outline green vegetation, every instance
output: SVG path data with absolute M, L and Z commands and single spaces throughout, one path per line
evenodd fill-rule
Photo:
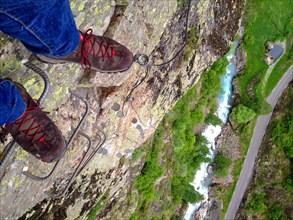
M 134 161 L 137 160 L 142 157 L 143 153 L 142 149 L 140 148 L 136 148 L 133 153 L 132 156 L 132 158 Z
M 247 208 L 249 210 L 255 212 L 264 212 L 267 208 L 265 204 L 265 199 L 266 201 L 265 195 L 266 197 L 265 193 L 261 192 L 254 192 L 253 197 L 254 199 L 249 202 L 251 203 L 248 203 Z
M 88 215 L 87 218 L 87 220 L 93 220 L 97 219 L 96 217 L 99 212 L 106 206 L 108 199 L 108 192 L 106 192 L 103 196 L 95 205 L 91 210 Z
M 273 220 L 285 220 L 286 218 L 284 213 L 281 207 L 279 206 L 275 206 L 277 207 L 272 207 L 272 208 L 268 214 L 267 212 L 267 215 L 268 219 Z
M 188 34 L 189 35 L 188 40 L 185 46 L 183 51 L 183 55 L 184 61 L 188 61 L 191 56 L 193 51 L 195 51 L 198 47 L 198 38 L 196 34 L 197 34 L 196 26 L 194 24 L 189 31 Z
M 267 81 L 267 84 L 265 90 L 265 96 L 268 96 L 281 78 L 284 74 L 289 68 L 292 64 L 293 62 L 293 55 L 292 38 L 289 37 L 286 41 L 286 53 L 283 55 L 275 66 L 270 75 Z
M 165 116 L 162 122 L 159 126 L 152 140 L 141 149 L 146 149 L 145 162 L 140 175 L 136 179 L 134 185 L 139 193 L 139 200 L 135 211 L 130 219 L 171 219 L 181 219 L 174 214 L 176 209 L 187 204 L 187 202 L 197 202 L 202 200 L 202 196 L 189 184 L 193 179 L 196 169 L 200 168 L 200 163 L 208 160 L 206 156 L 208 154 L 207 141 L 204 137 L 193 132 L 194 128 L 199 125 L 203 126 L 206 121 L 217 124 L 221 123 L 217 117 L 212 114 L 215 110 L 217 105 L 216 100 L 221 88 L 220 76 L 225 73 L 225 68 L 229 64 L 225 56 L 203 75 L 199 83 L 187 91 L 187 93 L 177 102 L 172 111 Z M 141 150 L 137 150 L 134 154 L 133 160 L 136 160 L 143 155 Z M 160 211 L 155 212 L 152 207 L 157 207 Z
M 216 177 L 224 177 L 228 175 L 228 170 L 232 162 L 230 159 L 223 155 L 216 155 L 215 160 L 214 172 Z
M 293 159 L 293 115 L 292 110 L 284 120 L 278 120 L 275 124 L 272 131 L 272 137 L 277 147 L 284 150 L 286 155 L 290 160 Z
M 179 216 L 175 216 L 175 215 L 171 217 L 171 220 L 183 220 L 183 218 Z
M 186 188 L 183 196 L 182 199 L 187 202 L 196 203 L 202 200 L 203 198 L 203 196 L 201 194 L 194 190 L 194 187 L 190 185 L 188 185 L 187 188 Z
M 293 111 L 292 113 L 293 90 L 292 86 L 286 90 L 281 102 L 274 113 L 266 136 L 260 150 L 261 157 L 256 167 L 256 174 L 249 191 L 248 197 L 245 206 L 245 212 L 249 219 L 267 219 L 271 220 L 288 219 L 292 219 L 293 215 L 292 211 L 293 197 L 293 183 L 292 179 L 293 169 L 293 143 L 292 139 L 293 133 Z
M 246 51 L 247 58 L 245 67 L 241 75 L 236 79 L 239 86 L 240 96 L 240 105 L 233 109 L 231 117 L 241 125 L 237 130 L 241 136 L 241 149 L 242 158 L 236 161 L 232 167 L 234 180 L 229 186 L 223 187 L 216 187 L 217 194 L 223 202 L 223 208 L 221 218 L 223 219 L 227 209 L 239 176 L 251 138 L 256 120 L 256 115 L 261 114 L 265 114 L 271 111 L 271 107 L 265 102 L 265 98 L 273 88 L 292 63 L 292 44 L 291 40 L 293 36 L 293 31 L 292 12 L 293 4 L 292 0 L 274 1 L 275 0 L 261 1 L 247 0 L 245 8 L 245 33 L 242 46 Z M 269 66 L 265 63 L 266 45 L 267 41 L 286 41 L 286 52 L 275 66 L 265 84 L 265 76 Z M 250 114 L 246 115 L 243 106 L 250 109 L 246 109 Z M 274 213 L 278 216 L 278 208 Z M 255 115 L 250 110 L 253 110 L 257 114 Z
M 247 53 L 247 62 L 242 75 L 238 77 L 238 81 L 240 88 L 242 103 L 258 112 L 260 112 L 263 106 L 264 98 L 262 90 L 264 79 L 268 66 L 264 60 L 266 52 L 265 45 L 267 41 L 271 41 L 275 42 L 277 40 L 291 39 L 293 35 L 293 29 L 292 14 L 293 2 L 289 0 L 276 1 L 272 0 L 266 1 L 262 1 L 246 0 L 245 25 L 245 32 L 243 46 Z M 255 97 L 255 101 L 251 99 L 248 94 L 248 88 L 250 83 L 256 76 L 260 79 L 255 81 L 254 85 L 252 85 Z M 283 61 L 287 63 L 287 57 L 289 60 L 291 56 L 286 56 Z M 268 85 L 271 89 L 271 84 L 272 80 L 268 80 Z
M 244 124 L 252 120 L 256 115 L 256 114 L 253 110 L 248 107 L 245 106 L 241 104 L 240 103 L 237 107 L 233 108 L 232 112 L 231 113 L 231 117 L 239 124 Z
M 179 7 L 182 7 L 186 5 L 190 0 L 177 0 L 177 3 Z
M 163 170 L 161 166 L 159 166 L 158 162 L 160 149 L 158 148 L 163 145 L 162 144 L 162 135 L 163 133 L 162 126 L 160 126 L 155 134 L 154 139 L 150 153 L 148 154 L 143 168 L 141 172 L 141 175 L 138 176 L 135 182 L 135 186 L 138 190 L 141 195 L 144 199 L 146 203 L 143 205 L 147 205 L 147 201 L 152 201 L 154 198 L 155 191 L 154 184 L 157 179 L 163 174 Z
M 210 113 L 205 119 L 205 123 L 208 124 L 214 125 L 214 126 L 218 125 L 222 125 L 223 123 L 219 117 L 212 113 Z

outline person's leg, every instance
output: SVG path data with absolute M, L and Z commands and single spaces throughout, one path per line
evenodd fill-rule
M 45 112 L 42 111 L 37 100 L 33 99 L 21 84 L 14 82 L 0 79 L 0 125 L 3 126 L 4 131 L 9 132 L 17 143 L 25 150 L 45 162 L 51 162 L 59 160 L 65 153 L 67 147 L 61 132 Z
M 5 0 L 0 0 L 0 30 L 9 35 L 22 41 L 25 46 L 34 53 L 39 54 L 39 59 L 46 62 L 51 63 L 69 62 L 80 63 L 84 69 L 93 69 L 102 72 L 119 72 L 127 70 L 131 65 L 133 61 L 133 55 L 126 47 L 109 38 L 94 35 L 90 28 L 85 34 L 78 31 L 75 24 L 68 0 L 15 0 L 11 1 Z
M 48 57 L 62 57 L 68 55 L 78 48 L 80 41 L 80 36 L 76 26 L 68 0 L 15 0 L 11 1 L 7 0 L 0 0 L 0 30 L 9 35 L 20 40 L 28 49 L 34 53 L 41 54 Z
M 26 109 L 26 105 L 21 96 L 19 91 L 16 86 L 12 83 L 11 82 L 0 79 L 0 126 L 11 123 L 18 119 L 25 111 Z

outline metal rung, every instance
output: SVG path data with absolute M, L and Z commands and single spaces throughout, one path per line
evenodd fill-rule
M 70 93 L 80 99 L 85 105 L 85 112 L 83 116 L 70 138 L 67 144 L 67 151 L 72 143 L 76 135 L 79 134 L 86 138 L 88 141 L 88 147 L 86 152 L 81 161 L 78 165 L 73 174 L 69 179 L 69 175 L 65 174 L 64 176 L 67 176 L 69 180 L 66 180 L 65 183 L 62 184 L 62 180 L 59 180 L 57 184 L 61 185 L 66 185 L 66 187 L 59 193 L 55 195 L 49 192 L 45 191 L 46 194 L 52 198 L 60 198 L 64 196 L 73 182 L 74 182 L 76 178 L 88 164 L 98 151 L 105 142 L 107 138 L 106 134 L 102 131 L 98 129 L 99 133 L 97 135 L 99 138 L 99 142 L 96 147 L 92 147 L 92 142 L 89 136 L 79 130 L 81 126 L 84 122 L 88 113 L 89 109 L 87 101 L 79 95 L 73 91 L 69 90 Z M 42 103 L 48 93 L 50 84 L 48 76 L 45 72 L 33 64 L 29 62 L 23 64 L 31 69 L 42 77 L 45 83 L 44 91 L 43 92 L 39 99 L 39 102 Z M 17 145 L 15 141 L 11 141 L 5 148 L 7 151 L 3 159 L 0 163 L 0 176 L 8 161 L 15 149 L 16 145 Z M 40 177 L 26 171 L 24 171 L 21 173 L 32 179 L 38 181 L 43 181 L 49 178 L 53 173 L 56 169 L 60 161 L 59 159 L 54 165 L 52 169 L 46 176 Z
M 46 191 L 44 193 L 48 195 L 50 197 L 55 199 L 60 198 L 64 196 L 71 185 L 75 180 L 77 175 L 78 175 L 80 170 L 83 168 L 82 165 L 86 157 L 90 152 L 92 144 L 92 142 L 89 136 L 84 133 L 80 131 L 79 134 L 85 137 L 88 141 L 89 142 L 87 151 L 86 153 L 74 172 L 67 185 L 63 191 L 61 193 L 54 195 L 50 192 Z
M 54 196 L 51 192 L 45 191 L 44 193 L 48 195 L 50 197 L 54 199 L 58 199 L 63 197 L 66 193 L 71 185 L 76 179 L 76 178 L 82 171 L 87 165 L 91 160 L 100 148 L 105 142 L 106 141 L 106 137 L 105 133 L 100 130 L 99 130 L 102 135 L 98 134 L 97 135 L 99 138 L 99 142 L 92 152 L 89 152 L 92 150 L 92 146 L 91 141 L 87 135 L 83 133 L 79 133 L 88 139 L 90 144 L 88 145 L 90 145 L 87 150 L 81 161 L 76 169 L 74 173 L 68 182 L 68 183 L 64 190 L 61 192 L 55 195 Z
M 69 179 L 70 175 L 69 177 L 69 174 L 65 173 L 65 171 L 62 171 L 60 172 L 62 177 L 68 179 Z

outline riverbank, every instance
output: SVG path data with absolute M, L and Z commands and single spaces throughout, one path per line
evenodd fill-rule
M 215 119 L 213 120 L 218 119 L 218 123 L 213 122 L 209 123 L 202 134 L 202 136 L 206 138 L 209 151 L 208 157 L 211 161 L 202 163 L 199 170 L 196 171 L 193 182 L 190 183 L 198 192 L 202 194 L 204 199 L 198 203 L 194 204 L 189 203 L 187 211 L 184 217 L 187 220 L 191 219 L 195 212 L 196 219 L 197 218 L 203 219 L 206 215 L 208 209 L 209 203 L 209 187 L 211 182 L 210 177 L 208 170 L 210 166 L 210 162 L 214 161 L 215 153 L 215 140 L 221 132 L 223 123 L 225 124 L 227 120 L 232 102 L 232 82 L 237 70 L 236 58 L 235 55 L 239 40 L 237 39 L 231 46 L 230 50 L 225 57 L 229 62 L 225 69 L 225 74 L 221 78 L 221 89 L 218 95 L 217 107 L 213 114 Z
M 227 171 L 227 175 L 220 177 L 214 176 L 213 165 L 210 167 L 209 172 L 212 178 L 212 182 L 209 191 L 209 198 L 208 207 L 207 218 L 212 219 L 220 219 L 223 208 L 225 209 L 224 204 L 229 196 L 229 192 L 233 192 L 233 184 L 235 177 L 235 170 L 237 170 L 239 165 L 239 160 L 243 154 L 241 147 L 241 137 L 237 131 L 236 126 L 237 125 L 233 125 L 230 118 L 227 118 L 227 121 L 222 128 L 221 132 L 215 141 L 215 150 L 216 154 L 225 156 L 225 157 L 230 159 L 232 162 Z M 246 61 L 246 55 L 244 51 L 241 46 L 241 41 L 237 48 L 236 53 L 234 60 L 236 63 L 236 73 L 235 77 L 237 77 L 242 71 Z M 231 98 L 232 98 L 231 107 L 233 107 L 239 104 L 239 88 L 235 79 L 232 83 L 233 87 Z

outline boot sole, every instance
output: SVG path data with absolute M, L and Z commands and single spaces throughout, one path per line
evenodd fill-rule
M 55 59 L 46 57 L 44 56 L 35 54 L 39 61 L 46 63 L 53 64 L 59 64 L 66 63 L 66 61 L 60 60 Z
M 45 63 L 50 64 L 61 64 L 70 63 L 74 63 L 79 64 L 75 62 L 74 62 L 59 60 L 51 58 L 50 58 L 40 55 L 35 54 L 38 60 Z M 112 71 L 114 72 L 108 71 L 104 71 L 99 69 L 93 68 L 90 69 L 103 73 L 110 73 L 108 74 L 115 73 L 119 73 L 127 71 L 132 65 L 134 63 L 132 62 L 126 69 L 118 71 Z

